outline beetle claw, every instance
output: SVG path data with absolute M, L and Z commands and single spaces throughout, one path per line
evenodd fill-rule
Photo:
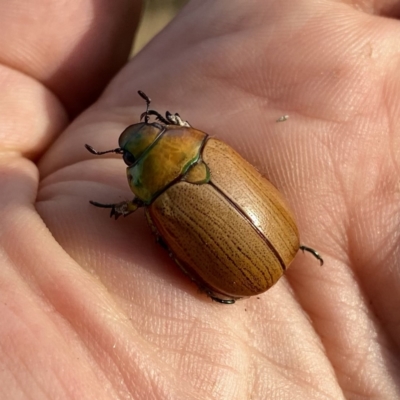
M 168 111 L 166 111 L 165 117 L 158 112 L 154 110 L 149 110 L 149 106 L 151 102 L 151 100 L 146 94 L 139 90 L 138 93 L 146 102 L 146 111 L 140 115 L 140 121 L 144 120 L 146 124 L 149 122 L 149 116 L 153 114 L 156 118 L 155 119 L 167 125 L 175 125 L 185 127 L 192 127 L 188 122 L 183 120 L 178 113 L 173 114 Z M 91 151 L 90 149 L 87 150 Z M 96 154 L 98 153 L 93 153 Z
M 317 251 L 312 248 L 302 245 L 299 247 L 303 252 L 304 253 L 306 251 L 310 253 L 317 259 L 320 261 L 320 262 L 321 267 L 324 263 L 324 261 L 323 259 Z
M 183 120 L 178 113 L 173 114 L 168 111 L 166 113 L 166 118 L 169 122 L 170 124 L 185 127 L 191 127 L 191 126 L 188 122 Z
M 162 122 L 163 124 L 170 125 L 175 125 L 185 127 L 191 127 L 191 125 L 186 121 L 182 119 L 178 113 L 173 114 L 168 111 L 167 110 L 165 118 L 164 116 L 163 116 L 158 112 L 154 110 L 149 110 L 141 114 L 140 119 L 141 121 L 144 117 L 146 123 L 148 122 L 148 118 L 150 115 L 154 115 L 156 120 Z
M 160 121 L 165 124 L 167 125 L 170 124 L 170 121 L 169 121 L 165 118 L 158 112 L 154 110 L 150 110 L 145 113 L 145 114 L 150 115 L 154 115 L 156 118 L 156 120 Z
M 117 220 L 121 214 L 117 212 L 116 213 L 115 207 L 112 207 L 110 213 L 110 218 L 113 218 L 113 216 L 115 220 Z
M 107 204 L 99 203 L 94 201 L 90 201 L 91 204 L 97 207 L 102 208 L 109 208 L 111 209 L 110 214 L 110 218 L 114 217 L 115 221 L 116 220 L 121 216 L 125 217 L 130 214 L 137 210 L 140 206 L 142 206 L 141 202 L 135 199 L 134 200 L 129 202 L 125 201 L 125 202 L 111 204 Z

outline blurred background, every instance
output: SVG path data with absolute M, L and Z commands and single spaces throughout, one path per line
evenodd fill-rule
M 135 39 L 131 55 L 135 54 L 153 37 L 163 28 L 168 24 L 179 11 L 189 0 L 144 0 L 141 21 L 140 21 L 138 33 Z

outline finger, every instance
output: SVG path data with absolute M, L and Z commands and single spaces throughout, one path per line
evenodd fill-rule
M 38 174 L 34 164 L 24 159 L 12 157 L 0 157 L 0 239 L 0 321 L 0 391 L 2 399 L 30 398 L 35 399 L 87 399 L 150 398 L 142 394 L 157 387 L 158 399 L 193 399 L 188 392 L 191 386 L 172 371 L 170 364 L 160 362 L 159 357 L 154 357 L 154 346 L 148 340 L 145 334 L 134 329 L 123 307 L 105 290 L 99 277 L 76 264 L 54 239 L 48 228 L 39 217 L 33 205 L 36 197 Z M 142 319 L 148 318 L 145 307 L 141 307 Z M 83 219 L 91 226 L 91 222 L 82 210 Z M 160 311 L 159 305 L 155 302 L 155 309 Z M 114 275 L 115 270 L 107 269 Z M 44 393 L 51 393 L 50 398 Z
M 75 114 L 97 97 L 105 84 L 127 59 L 139 16 L 140 1 L 124 0 L 118 2 L 118 6 L 112 1 L 107 0 L 95 1 L 82 0 L 78 1 L 52 2 L 41 0 L 35 0 L 28 2 L 0 1 L 0 24 L 2 31 L 0 38 L 0 60 L 2 64 L 27 75 L 41 82 L 61 100 L 69 114 Z

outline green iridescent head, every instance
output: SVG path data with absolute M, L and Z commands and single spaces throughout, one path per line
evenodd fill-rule
M 130 166 L 140 159 L 140 158 L 150 147 L 156 140 L 159 135 L 163 132 L 164 128 L 158 124 L 139 123 L 137 124 L 131 125 L 122 132 L 119 138 L 119 146 L 123 152 L 123 157 L 126 164 Z
M 143 205 L 149 205 L 160 194 L 176 181 L 183 180 L 197 184 L 202 184 L 208 182 L 210 175 L 208 169 L 201 160 L 201 152 L 208 135 L 191 127 L 187 121 L 182 120 L 179 114 L 172 114 L 167 111 L 164 118 L 158 111 L 149 110 L 150 99 L 143 92 L 139 91 L 139 95 L 145 100 L 147 105 L 146 110 L 141 116 L 142 122 L 128 126 L 120 135 L 118 148 L 111 150 L 99 152 L 90 146 L 85 145 L 90 152 L 97 155 L 112 153 L 122 154 L 123 159 L 127 166 L 127 176 L 130 187 L 135 196 Z M 149 123 L 150 115 L 156 116 L 157 122 Z
M 205 133 L 194 129 L 180 126 L 142 123 L 129 126 L 121 135 L 119 139 L 119 144 L 123 154 L 123 158 L 127 166 L 127 174 L 129 185 L 135 196 L 145 204 L 150 204 L 156 196 L 162 192 L 167 186 L 184 175 L 192 165 L 199 160 L 201 147 L 206 137 Z

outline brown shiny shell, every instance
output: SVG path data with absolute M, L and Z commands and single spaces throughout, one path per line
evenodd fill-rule
M 269 289 L 282 275 L 293 259 L 299 249 L 299 237 L 294 218 L 277 189 L 228 145 L 216 139 L 209 139 L 202 152 L 202 159 L 210 171 L 210 182 L 205 184 L 196 184 L 180 181 L 174 184 L 162 193 L 147 209 L 147 214 L 157 232 L 166 243 L 180 267 L 204 290 L 212 296 L 231 298 L 247 297 L 261 293 Z

